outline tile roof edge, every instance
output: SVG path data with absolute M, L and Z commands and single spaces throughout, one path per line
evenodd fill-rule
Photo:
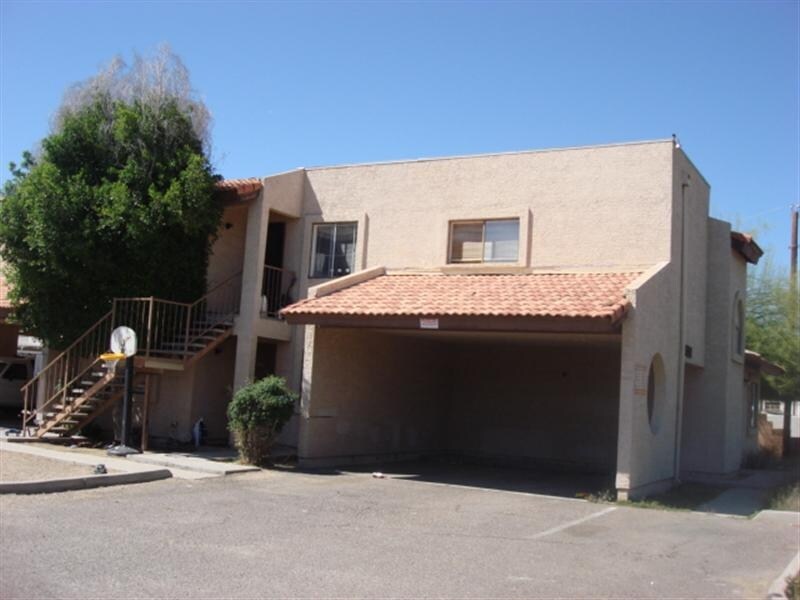
M 310 287 L 307 292 L 307 297 L 281 309 L 280 314 L 291 314 L 297 312 L 300 307 L 317 299 L 348 288 L 381 276 L 386 274 L 386 270 L 384 266 L 380 266 L 362 270 L 346 276 L 335 279 Z
M 616 274 L 643 273 L 652 268 L 652 264 L 634 265 L 618 267 L 584 268 L 579 267 L 571 268 L 541 268 L 519 267 L 496 270 L 490 267 L 485 270 L 478 269 L 462 271 L 458 270 L 452 271 L 446 268 L 414 269 L 387 269 L 385 275 L 390 276 L 463 276 L 488 275 L 505 275 L 509 276 L 526 275 L 579 275 L 584 274 L 589 275 L 594 274 L 599 275 Z

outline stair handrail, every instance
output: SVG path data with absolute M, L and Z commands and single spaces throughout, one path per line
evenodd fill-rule
M 189 361 L 188 350 L 189 344 L 210 331 L 215 327 L 238 313 L 241 299 L 241 279 L 243 272 L 241 270 L 226 278 L 222 281 L 211 288 L 200 298 L 190 305 L 187 314 L 186 342 L 184 356 L 184 362 Z M 190 336 L 192 324 L 194 321 L 192 317 L 197 315 L 198 309 L 216 293 L 226 287 L 233 292 L 230 299 L 230 304 L 225 311 L 218 313 L 219 318 L 193 337 Z M 238 279 L 238 288 L 230 284 L 237 282 Z
M 65 400 L 68 390 L 90 372 L 97 367 L 98 364 L 105 361 L 99 356 L 93 362 L 79 372 L 74 378 L 67 382 L 62 390 L 60 390 L 45 402 L 42 405 L 39 410 L 44 414 L 49 407 L 61 397 Z M 22 431 L 25 432 L 27 424 L 34 416 L 37 411 L 32 411 L 33 414 L 25 414 L 23 417 L 23 426 Z M 45 418 L 45 423 L 48 421 Z
M 197 300 L 191 303 L 173 301 L 151 297 L 114 298 L 112 310 L 102 317 L 44 367 L 38 374 L 21 387 L 23 398 L 23 412 L 22 429 L 24 433 L 28 424 L 37 415 L 36 390 L 42 381 L 52 381 L 51 389 L 45 389 L 43 393 L 45 400 L 39 410 L 52 404 L 59 395 L 65 398 L 69 387 L 87 371 L 82 365 L 88 358 L 93 358 L 90 368 L 96 364 L 98 356 L 108 350 L 111 329 L 114 325 L 118 304 L 125 302 L 137 302 L 146 303 L 144 315 L 147 324 L 146 339 L 140 340 L 139 353 L 149 356 L 151 348 L 151 329 L 156 304 L 182 307 L 186 312 L 185 323 L 179 328 L 184 330 L 184 351 L 182 359 L 185 363 L 190 359 L 188 351 L 189 344 L 238 312 L 241 297 L 240 290 L 237 290 L 230 284 L 242 276 L 242 271 L 238 271 L 214 286 Z M 191 333 L 192 325 L 200 310 L 209 299 L 225 287 L 231 288 L 236 293 L 232 293 L 225 310 L 219 313 L 219 318 L 192 338 Z M 82 354 L 79 350 L 92 335 L 96 336 Z M 108 324 L 108 331 L 100 332 L 100 328 Z
M 40 382 L 45 381 L 45 377 L 52 378 L 56 376 L 63 381 L 61 388 L 53 385 L 51 390 L 44 389 L 45 401 L 43 406 L 49 405 L 59 394 L 65 395 L 69 385 L 74 382 L 77 376 L 70 376 L 70 361 L 74 370 L 79 372 L 77 377 L 81 376 L 85 371 L 80 368 L 80 361 L 99 354 L 108 348 L 108 337 L 98 335 L 98 330 L 106 324 L 110 325 L 113 318 L 113 311 L 109 311 L 97 321 L 71 344 L 51 361 L 38 373 L 20 388 L 23 395 L 23 416 L 22 431 L 25 432 L 27 423 L 35 416 L 35 392 Z M 90 342 L 90 348 L 82 354 L 77 350 L 93 335 L 97 337 Z

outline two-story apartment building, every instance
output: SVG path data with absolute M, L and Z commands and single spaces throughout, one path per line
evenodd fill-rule
M 208 272 L 211 287 L 241 270 L 241 296 L 229 332 L 180 371 L 164 367 L 150 383 L 149 431 L 153 437 L 188 437 L 192 423 L 202 415 L 212 437 L 225 438 L 225 409 L 231 390 L 273 371 L 303 393 L 297 415 L 282 440 L 295 446 L 302 465 L 329 465 L 451 453 L 499 462 L 544 464 L 613 474 L 621 497 L 642 495 L 670 486 L 681 472 L 732 473 L 757 439 L 744 386 L 744 315 L 746 263 L 758 261 L 761 251 L 752 239 L 709 217 L 709 184 L 672 140 L 615 145 L 302 169 L 258 179 L 226 181 L 219 188 L 225 211 Z

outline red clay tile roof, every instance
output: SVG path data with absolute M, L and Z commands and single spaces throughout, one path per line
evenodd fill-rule
M 247 178 L 243 179 L 228 179 L 217 182 L 215 186 L 217 193 L 225 200 L 232 200 L 248 201 L 254 199 L 263 188 L 263 184 L 260 178 Z
M 758 353 L 745 349 L 745 361 L 746 365 L 752 368 L 757 369 L 769 375 L 777 376 L 785 374 L 785 369 L 781 366 L 768 360 Z
M 636 272 L 620 273 L 547 273 L 512 275 L 441 275 L 437 274 L 383 275 L 321 297 L 302 300 L 281 311 L 285 316 L 318 315 L 407 316 L 576 317 L 606 319 L 615 322 L 624 316 L 629 304 L 624 294 L 625 288 L 642 273 Z
M 744 233 L 731 230 L 731 247 L 738 252 L 749 262 L 756 265 L 763 254 L 763 251 L 751 235 Z

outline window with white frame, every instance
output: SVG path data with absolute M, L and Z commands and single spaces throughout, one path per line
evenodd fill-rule
M 357 223 L 321 223 L 313 225 L 310 273 L 310 278 L 335 278 L 350 274 L 355 271 L 355 255 L 357 228 Z
M 460 221 L 450 222 L 450 241 L 448 263 L 517 263 L 519 253 L 519 219 L 494 219 L 490 220 Z

